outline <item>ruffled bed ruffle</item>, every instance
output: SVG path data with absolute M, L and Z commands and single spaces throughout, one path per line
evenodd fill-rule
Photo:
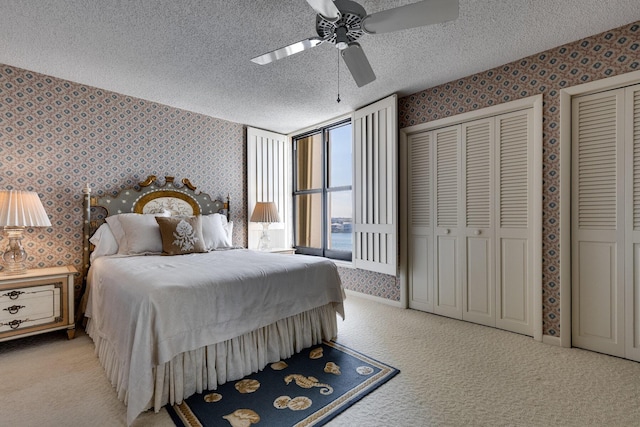
M 260 370 L 267 365 L 289 357 L 305 348 L 318 344 L 323 340 L 334 339 L 337 335 L 336 304 L 330 303 L 325 305 L 278 321 L 274 323 L 232 339 L 179 354 L 168 362 L 154 367 L 154 385 L 153 396 L 146 409 L 153 407 L 156 413 L 166 404 L 178 404 L 193 394 L 216 388 L 227 381 L 233 381 Z M 128 399 L 128 381 L 136 381 L 136 378 L 127 378 L 113 346 L 94 328 L 90 318 L 85 329 L 95 343 L 96 353 L 111 383 L 115 387 L 118 398 L 127 405 Z M 138 416 L 140 411 L 128 407 L 127 419 L 129 424 Z M 138 413 L 131 413 L 131 409 Z

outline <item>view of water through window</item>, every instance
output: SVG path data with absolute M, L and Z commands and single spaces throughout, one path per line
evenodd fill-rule
M 353 223 L 352 180 L 352 164 L 353 160 L 352 145 L 352 127 L 348 120 L 312 132 L 294 139 L 294 183 L 295 245 L 300 253 L 324 256 L 336 259 L 351 260 Z
M 329 188 L 352 186 L 352 129 L 351 124 L 331 129 L 329 133 Z M 344 190 L 329 192 L 329 212 L 331 217 L 329 247 L 334 250 L 352 251 L 352 192 L 350 188 Z

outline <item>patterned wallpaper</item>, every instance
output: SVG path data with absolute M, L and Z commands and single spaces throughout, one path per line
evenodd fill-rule
M 185 176 L 200 190 L 221 198 L 229 193 L 231 201 L 231 219 L 234 223 L 234 245 L 246 245 L 246 162 L 245 131 L 243 125 L 47 76 L 6 65 L 0 65 L 0 188 L 38 191 L 53 226 L 46 229 L 29 229 L 22 241 L 29 256 L 26 265 L 30 268 L 72 264 L 81 271 L 82 259 L 82 189 L 88 182 L 94 195 L 113 193 L 136 184 L 152 174 L 162 177 L 175 175 L 177 183 Z M 82 282 L 76 279 L 76 291 Z M 7 243 L 0 240 L 2 251 Z
M 396 302 L 400 301 L 400 280 L 393 276 L 385 274 L 369 271 L 342 267 L 338 267 L 339 274 L 345 288 L 351 290 L 385 299 L 388 299 Z
M 559 93 L 561 89 L 637 70 L 640 66 L 640 21 L 533 55 L 487 71 L 473 75 L 410 95 L 399 100 L 399 128 L 406 127 L 538 94 L 543 94 L 543 323 L 543 334 L 555 336 L 560 336 L 559 240 Z

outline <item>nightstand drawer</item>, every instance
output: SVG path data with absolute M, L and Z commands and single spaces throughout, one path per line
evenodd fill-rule
M 0 274 L 0 341 L 2 341 L 54 330 L 66 329 L 69 338 L 73 338 L 75 331 L 73 280 L 76 270 L 71 266 L 29 269 L 24 275 L 12 275 Z
M 61 292 L 62 282 L 56 285 L 52 284 L 48 285 L 8 290 L 0 292 L 0 332 L 55 322 L 61 320 Z

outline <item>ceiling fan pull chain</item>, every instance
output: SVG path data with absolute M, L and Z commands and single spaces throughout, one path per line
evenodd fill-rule
M 337 50 L 338 54 L 338 70 L 337 75 L 338 73 L 337 84 L 338 90 L 337 103 L 340 103 L 340 93 L 339 95 L 340 89 L 340 50 Z

